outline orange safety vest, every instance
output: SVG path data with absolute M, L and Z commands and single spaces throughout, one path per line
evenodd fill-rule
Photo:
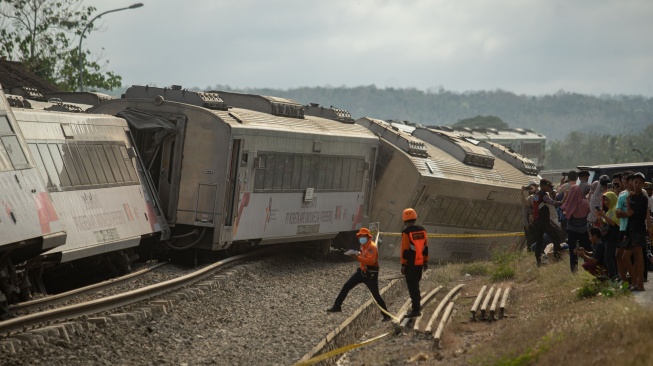
M 409 226 L 402 232 L 401 253 L 401 265 L 410 265 L 421 266 L 428 262 L 428 249 L 427 234 L 424 228 L 420 226 Z
M 376 244 L 369 238 L 368 242 L 360 246 L 360 251 L 357 258 L 360 263 L 360 267 L 363 272 L 367 272 L 368 268 L 366 267 L 375 267 L 374 270 L 377 271 L 379 266 L 378 259 L 378 250 Z

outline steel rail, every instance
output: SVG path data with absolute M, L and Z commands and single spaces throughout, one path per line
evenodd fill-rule
M 27 312 L 38 309 L 60 304 L 69 301 L 76 296 L 79 296 L 91 293 L 99 292 L 123 283 L 129 282 L 155 269 L 168 264 L 167 262 L 162 262 L 151 267 L 142 269 L 138 271 L 119 277 L 76 289 L 62 293 L 41 298 L 13 305 L 9 307 L 9 312 Z
M 213 264 L 195 272 L 177 278 L 124 293 L 106 297 L 79 304 L 75 304 L 7 320 L 0 322 L 0 334 L 9 334 L 13 332 L 26 331 L 43 324 L 49 324 L 99 313 L 134 304 L 169 292 L 183 286 L 189 285 L 210 276 L 219 269 L 229 264 L 269 253 L 278 248 L 267 248 L 263 250 L 231 257 Z

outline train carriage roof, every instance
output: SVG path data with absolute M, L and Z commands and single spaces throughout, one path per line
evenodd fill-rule
M 410 159 L 422 176 L 450 179 L 481 184 L 501 185 L 506 187 L 519 188 L 527 183 L 531 178 L 510 164 L 500 159 L 494 159 L 494 166 L 490 168 L 466 164 L 443 149 L 424 141 L 420 140 L 406 132 L 384 121 L 367 117 L 357 121 L 357 124 L 366 120 L 385 129 L 381 137 L 387 142 L 409 156 Z M 428 156 L 412 153 L 401 147 L 401 140 L 411 141 L 416 139 L 422 142 Z

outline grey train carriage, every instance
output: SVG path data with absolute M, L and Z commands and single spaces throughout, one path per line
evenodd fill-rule
M 90 112 L 117 115 L 129 120 L 139 150 L 143 152 L 145 163 L 155 182 L 171 234 L 167 244 L 175 250 L 191 248 L 234 252 L 257 245 L 294 242 L 312 242 L 325 251 L 331 245 L 349 246 L 354 232 L 369 221 L 369 209 L 373 171 L 379 139 L 363 126 L 304 115 L 304 107 L 287 99 L 243 94 L 187 91 L 179 87 L 165 88 L 134 86 L 127 90 L 123 98 L 106 102 L 94 108 Z
M 134 249 L 140 245 L 143 239 L 160 234 L 162 216 L 157 210 L 156 198 L 152 193 L 129 139 L 129 129 L 125 120 L 113 116 L 83 113 L 83 109 L 91 106 L 64 103 L 60 101 L 54 103 L 38 98 L 13 107 L 13 111 L 27 144 L 28 149 L 56 209 L 67 235 L 65 244 L 46 252 L 40 257 L 46 271 L 75 263 L 76 267 L 88 266 L 95 268 L 102 263 L 117 274 L 130 272 L 130 262 L 136 259 Z
M 54 207 L 52 199 L 40 177 L 10 105 L 9 101 L 0 89 L 0 309 L 0 315 L 6 311 L 7 305 L 29 298 L 31 290 L 30 271 L 38 261 L 38 256 L 46 251 L 63 245 L 66 239 L 66 235 L 60 215 Z
M 401 219 L 403 208 L 414 207 L 418 214 L 417 224 L 424 226 L 428 233 L 448 235 L 452 237 L 430 240 L 429 247 L 430 258 L 451 261 L 464 261 L 488 258 L 494 249 L 519 244 L 523 237 L 502 237 L 498 235 L 523 231 L 522 208 L 520 201 L 521 187 L 536 177 L 537 172 L 532 162 L 497 145 L 481 147 L 479 142 L 456 134 L 443 131 L 418 128 L 411 134 L 380 120 L 362 117 L 355 122 L 381 136 L 381 146 L 377 162 L 376 186 L 372 203 L 371 220 L 380 222 L 381 232 L 402 232 L 404 225 Z M 398 257 L 400 253 L 400 237 L 384 237 L 379 246 L 379 252 L 382 257 Z M 491 234 L 496 236 L 476 238 L 465 235 Z M 500 155 L 495 157 L 488 148 Z

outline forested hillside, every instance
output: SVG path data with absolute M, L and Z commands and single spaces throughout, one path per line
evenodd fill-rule
M 425 92 L 415 89 L 380 89 L 374 86 L 354 87 L 306 87 L 287 90 L 265 89 L 247 89 L 238 91 L 289 98 L 305 104 L 312 102 L 327 106 L 331 105 L 346 109 L 356 118 L 367 116 L 383 119 L 393 119 L 406 120 L 427 125 L 450 125 L 462 119 L 483 115 L 497 116 L 511 127 L 529 128 L 545 135 L 549 141 L 564 139 L 572 131 L 583 131 L 616 134 L 640 131 L 653 122 L 653 99 L 636 96 L 626 96 L 596 97 L 572 93 L 560 92 L 554 95 L 536 97 L 516 94 L 499 90 L 458 93 L 442 90 Z M 233 90 L 226 86 L 217 85 L 214 90 Z
M 383 119 L 405 120 L 426 125 L 451 125 L 462 119 L 480 116 L 497 116 L 510 127 L 529 128 L 546 136 L 548 149 L 546 165 L 550 169 L 571 167 L 581 164 L 593 164 L 638 161 L 653 161 L 653 149 L 648 149 L 653 133 L 653 127 L 645 130 L 648 126 L 653 125 L 653 99 L 639 96 L 604 96 L 598 97 L 565 92 L 559 92 L 553 95 L 537 96 L 518 95 L 500 90 L 457 93 L 441 89 L 426 91 L 414 89 L 381 89 L 374 86 L 344 87 L 305 87 L 286 90 L 272 89 L 237 89 L 222 85 L 217 85 L 209 89 L 234 91 L 289 98 L 303 104 L 314 103 L 346 109 L 356 118 L 367 116 Z

